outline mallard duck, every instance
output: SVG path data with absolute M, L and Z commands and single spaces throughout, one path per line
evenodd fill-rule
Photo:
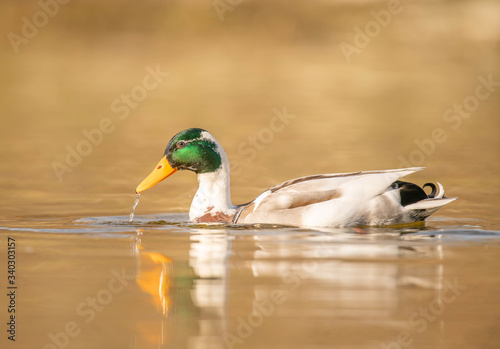
M 179 170 L 190 170 L 197 174 L 199 187 L 190 207 L 189 214 L 190 221 L 198 223 L 220 222 L 238 224 L 272 224 L 311 227 L 332 227 L 366 225 L 389 225 L 410 223 L 422 221 L 440 208 L 457 198 L 444 198 L 444 190 L 441 184 L 428 183 L 421 187 L 412 183 L 400 181 L 400 178 L 424 169 L 420 167 L 400 169 L 333 174 L 320 174 L 293 179 L 277 185 L 265 191 L 252 201 L 242 205 L 232 205 L 230 195 L 230 169 L 228 159 L 224 150 L 217 140 L 207 131 L 197 128 L 191 128 L 178 133 L 168 143 L 163 157 L 155 168 L 135 189 L 138 194 L 150 188 Z M 427 185 L 433 190 L 428 196 L 424 190 Z

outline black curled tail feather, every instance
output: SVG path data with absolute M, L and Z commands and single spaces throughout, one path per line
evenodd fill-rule
M 398 180 L 391 185 L 392 188 L 399 190 L 400 196 L 401 205 L 406 206 L 420 201 L 428 198 L 428 197 L 424 190 L 419 186 L 415 184 L 408 182 L 400 181 Z
M 432 191 L 431 192 L 428 196 L 430 198 L 435 198 L 437 191 L 436 185 L 433 183 L 425 183 L 422 188 L 430 187 Z
M 413 183 L 401 181 L 398 180 L 391 185 L 391 188 L 399 190 L 401 205 L 404 206 L 410 205 L 426 199 L 444 198 L 444 191 L 438 182 L 439 189 L 438 193 L 438 187 L 433 183 L 426 183 L 421 187 Z M 424 189 L 422 189 L 429 186 L 432 190 L 428 196 Z

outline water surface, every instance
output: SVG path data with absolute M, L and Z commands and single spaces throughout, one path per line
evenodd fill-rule
M 3 235 L 16 238 L 17 254 L 19 344 L 24 348 L 37 348 L 65 338 L 61 333 L 70 322 L 74 337 L 68 336 L 71 348 L 106 347 L 137 348 L 268 348 L 331 347 L 332 343 L 347 348 L 381 348 L 397 340 L 416 348 L 472 347 L 481 343 L 481 347 L 494 347 L 499 342 L 496 332 L 500 311 L 500 299 L 498 294 L 500 258 L 500 232 L 483 229 L 480 221 L 458 222 L 442 217 L 428 222 L 426 227 L 399 229 L 366 228 L 348 229 L 307 229 L 271 226 L 198 225 L 187 223 L 187 215 L 170 214 L 151 216 L 137 216 L 131 225 L 127 216 L 89 217 L 69 222 L 58 220 L 47 222 L 43 228 L 1 227 Z

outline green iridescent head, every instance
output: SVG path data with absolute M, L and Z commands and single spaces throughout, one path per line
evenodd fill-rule
M 180 132 L 173 137 L 168 144 L 164 153 L 170 165 L 174 168 L 189 170 L 193 171 L 198 174 L 214 172 L 220 168 L 222 163 L 221 155 L 218 151 L 218 144 L 208 132 L 202 129 L 196 128 L 192 128 Z
M 168 144 L 163 157 L 153 170 L 136 188 L 136 193 L 140 193 L 150 188 L 179 170 L 190 170 L 200 174 L 215 172 L 223 166 L 223 155 L 225 158 L 225 153 L 211 134 L 202 129 L 192 128 L 183 131 L 174 136 Z

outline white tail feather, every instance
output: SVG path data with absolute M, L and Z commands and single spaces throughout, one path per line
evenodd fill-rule
M 438 192 L 435 196 L 434 198 L 439 199 L 444 198 L 444 192 L 445 194 L 444 187 L 438 182 L 436 182 L 438 186 L 439 191 Z
M 405 206 L 405 210 L 425 210 L 432 209 L 436 208 L 437 209 L 457 199 L 458 198 L 439 198 L 435 197 L 437 198 L 431 198 L 422 200 L 413 204 L 412 204 Z
M 407 213 L 411 220 L 416 221 L 420 221 L 424 220 L 443 206 L 457 199 L 458 198 L 428 198 L 430 199 L 425 199 L 413 204 L 407 206 L 403 209 Z M 440 190 L 443 187 L 440 185 Z

